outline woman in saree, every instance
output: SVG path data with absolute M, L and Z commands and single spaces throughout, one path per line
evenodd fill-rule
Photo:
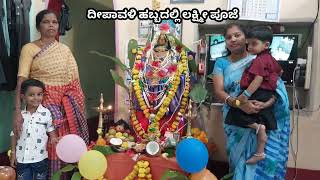
M 290 116 L 288 98 L 286 90 L 283 82 L 280 78 L 277 83 L 277 97 L 271 98 L 268 102 L 250 101 L 237 107 L 248 114 L 254 114 L 265 108 L 271 104 L 274 104 L 274 111 L 278 126 L 277 130 L 268 131 L 268 138 L 265 149 L 266 155 L 265 159 L 256 164 L 252 165 L 246 164 L 246 162 L 254 153 L 257 145 L 256 140 L 255 130 L 250 128 L 244 128 L 232 125 L 224 124 L 224 128 L 227 139 L 227 151 L 229 159 L 229 166 L 234 180 L 249 180 L 280 179 L 285 179 L 286 167 L 288 157 L 288 153 L 290 126 Z M 213 72 L 213 77 L 215 94 L 218 99 L 225 102 L 223 109 L 223 119 L 225 120 L 227 114 L 230 106 L 234 106 L 234 98 L 240 94 L 240 80 L 243 72 L 250 64 L 254 57 L 246 52 L 246 30 L 241 26 L 236 24 L 232 24 L 227 26 L 225 33 L 226 45 L 230 53 L 228 56 L 219 58 L 216 62 Z
M 20 134 L 20 131 L 23 120 L 20 114 L 21 104 L 19 95 L 21 83 L 28 78 L 33 78 L 42 81 L 46 86 L 44 94 L 43 105 L 49 109 L 53 117 L 53 122 L 59 137 L 69 134 L 78 134 L 88 145 L 89 137 L 87 124 L 84 113 L 84 95 L 81 88 L 77 64 L 69 48 L 65 45 L 56 41 L 55 38 L 58 32 L 58 22 L 57 17 L 54 12 L 47 10 L 43 10 L 36 15 L 36 26 L 41 35 L 40 39 L 27 44 L 22 48 L 19 65 L 16 101 L 16 109 L 15 114 L 14 127 L 16 134 Z M 49 179 L 55 171 L 61 168 L 62 163 L 58 158 L 56 154 L 55 147 L 48 145 L 49 163 Z

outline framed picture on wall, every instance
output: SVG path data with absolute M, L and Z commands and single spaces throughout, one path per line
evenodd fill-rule
M 204 0 L 170 0 L 171 5 L 172 4 L 185 3 L 204 3 Z
M 182 39 L 182 23 L 180 24 L 175 24 L 173 20 L 169 19 L 171 20 L 164 20 L 159 24 L 154 24 L 154 33 L 156 34 L 160 32 L 160 26 L 163 24 L 168 24 L 169 26 L 170 35 L 171 34 L 173 35 L 180 40 Z
M 148 20 L 139 20 L 138 31 L 138 45 L 145 45 L 148 39 L 148 37 L 152 35 L 152 28 L 153 24 L 152 21 Z

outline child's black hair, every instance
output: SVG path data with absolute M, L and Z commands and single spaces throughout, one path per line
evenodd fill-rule
M 128 128 L 130 131 L 130 126 L 129 125 L 125 120 L 121 119 L 119 120 L 116 122 L 115 121 L 115 126 L 120 125 L 122 125 L 126 131 Z
M 265 42 L 269 42 L 271 45 L 273 36 L 272 30 L 269 27 L 265 26 L 256 26 L 258 27 L 254 27 L 250 29 L 247 35 L 247 38 L 255 38 L 261 41 Z
M 23 81 L 21 85 L 21 89 L 20 93 L 23 94 L 25 94 L 29 87 L 38 87 L 43 89 L 44 91 L 45 89 L 45 87 L 44 83 L 38 80 L 34 79 L 28 79 L 24 81 Z

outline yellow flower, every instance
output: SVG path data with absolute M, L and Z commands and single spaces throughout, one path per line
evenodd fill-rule
M 140 77 L 137 75 L 133 75 L 133 79 L 138 79 Z
M 141 94 L 138 96 L 137 97 L 139 104 L 140 102 L 144 102 L 144 99 L 143 99 Z
M 149 109 L 144 109 L 143 112 L 144 114 L 149 113 Z
M 140 87 L 138 86 L 134 86 L 134 90 L 136 91 L 140 89 Z
M 136 60 L 140 60 L 141 59 L 141 55 L 137 55 L 136 58 Z
M 137 48 L 136 50 L 135 48 L 130 51 L 134 54 L 138 53 L 137 52 Z
M 138 164 L 134 165 L 134 171 L 138 171 L 139 169 L 138 165 L 136 165 Z
M 171 103 L 170 102 L 169 98 L 166 98 L 163 103 L 166 107 L 167 106 Z
M 144 164 L 144 168 L 147 168 L 149 166 L 149 162 L 147 161 L 145 161 Z
M 132 72 L 133 75 L 135 75 L 139 74 L 139 71 L 137 69 L 133 69 Z
M 144 105 L 142 107 L 141 105 L 141 110 L 145 111 L 144 110 L 148 107 L 145 105 Z
M 152 174 L 148 174 L 146 177 L 149 179 L 153 178 L 152 177 Z
M 166 111 L 166 109 L 165 108 L 161 108 L 158 110 L 162 113 L 165 113 Z
M 138 172 L 140 173 L 138 174 L 145 174 L 146 170 L 143 168 L 139 168 Z

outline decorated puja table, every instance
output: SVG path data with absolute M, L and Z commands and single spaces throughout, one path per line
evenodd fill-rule
M 107 156 L 108 167 L 104 177 L 105 177 L 109 180 L 124 180 L 127 175 L 131 173 L 136 163 L 128 154 L 124 153 L 117 153 Z M 142 155 L 138 157 L 137 161 L 141 160 L 145 160 L 149 162 L 150 166 L 151 172 L 153 179 L 161 179 L 162 175 L 166 172 L 164 171 L 170 170 L 177 171 L 182 173 L 183 172 L 178 165 L 175 158 L 174 158 L 152 157 L 144 155 Z

